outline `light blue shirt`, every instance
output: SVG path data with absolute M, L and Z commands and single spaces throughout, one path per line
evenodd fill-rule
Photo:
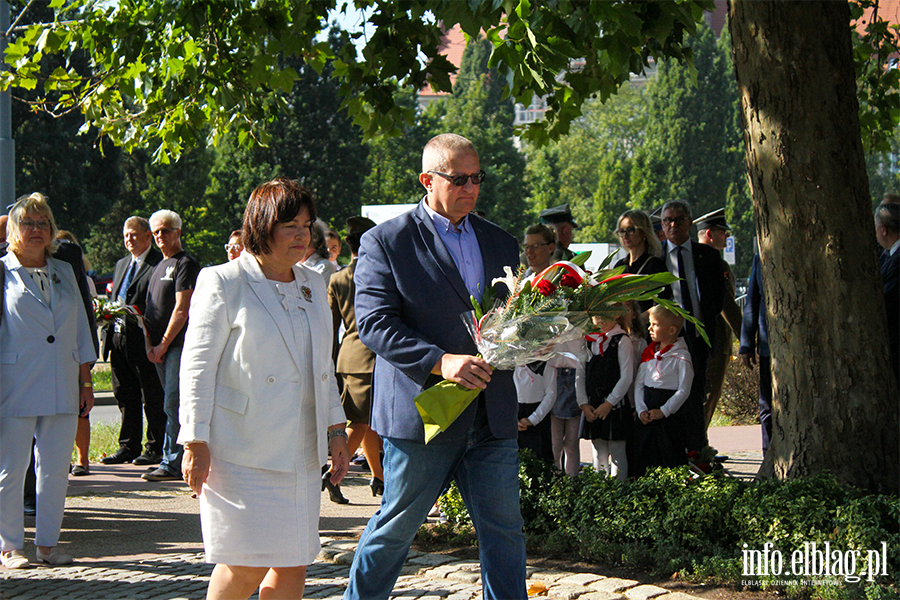
M 435 211 L 423 200 L 424 208 L 431 218 L 438 234 L 454 261 L 466 287 L 470 294 L 480 301 L 485 287 L 483 262 L 478 241 L 467 215 L 460 221 L 459 225 L 454 225 L 446 218 Z

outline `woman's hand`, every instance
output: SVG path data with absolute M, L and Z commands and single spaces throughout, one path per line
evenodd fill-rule
M 349 469 L 349 449 L 346 437 L 338 435 L 331 438 L 329 442 L 329 448 L 331 456 L 332 465 L 330 471 L 332 484 L 339 485 L 341 481 L 347 473 Z M 344 427 L 334 427 L 342 429 Z
M 527 418 L 523 418 L 518 421 L 518 431 L 525 431 L 531 424 L 531 423 Z
M 192 442 L 185 445 L 182 460 L 182 473 L 185 481 L 196 495 L 199 496 L 201 492 L 203 484 L 208 477 L 210 465 L 210 456 L 208 444 L 201 442 Z
M 78 417 L 86 417 L 90 412 L 94 404 L 94 398 L 93 393 L 91 373 L 92 363 L 81 363 L 79 366 L 79 375 L 78 379 L 79 385 L 79 408 Z
M 80 387 L 79 400 L 79 417 L 86 417 L 90 412 L 94 404 L 94 400 L 93 389 L 88 387 Z

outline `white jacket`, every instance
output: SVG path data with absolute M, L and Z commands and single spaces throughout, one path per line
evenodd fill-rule
M 192 297 L 180 371 L 180 430 L 178 442 L 201 441 L 209 444 L 211 454 L 239 465 L 279 471 L 294 471 L 295 447 L 301 432 L 301 358 L 284 339 L 293 339 L 293 331 L 287 315 L 255 257 L 245 251 L 237 260 L 201 270 Z M 308 307 L 312 348 L 301 348 L 300 352 L 311 352 L 314 377 L 318 463 L 325 464 L 327 460 L 327 426 L 346 422 L 339 398 L 332 359 L 332 323 L 324 281 L 319 274 L 303 266 L 295 265 L 293 271 L 298 284 L 311 289 L 311 301 Z

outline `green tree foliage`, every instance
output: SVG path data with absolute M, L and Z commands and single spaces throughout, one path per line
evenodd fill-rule
M 646 93 L 648 112 L 646 138 L 635 154 L 631 178 L 631 197 L 635 205 L 648 209 L 660 207 L 667 199 L 677 198 L 691 202 L 695 217 L 724 206 L 727 214 L 735 223 L 740 259 L 737 270 L 742 275 L 748 271 L 752 255 L 752 236 L 751 203 L 746 189 L 739 122 L 738 98 L 731 68 L 727 35 L 718 44 L 709 26 L 701 25 L 696 38 L 691 41 L 696 71 L 671 61 L 661 63 L 656 77 L 648 84 Z
M 672 62 L 661 62 L 658 74 L 647 86 L 648 119 L 646 137 L 635 157 L 635 167 L 632 173 L 632 192 L 635 202 L 646 207 L 656 207 L 669 198 L 680 198 L 691 202 L 698 214 L 723 206 L 728 186 L 734 181 L 735 167 L 727 161 L 727 148 L 735 146 L 740 138 L 734 124 L 736 95 L 733 86 L 726 85 L 728 73 L 724 54 L 719 52 L 710 27 L 700 26 L 700 36 L 691 42 L 697 68 L 696 83 L 689 69 Z
M 105 213 L 115 200 L 120 183 L 120 175 L 116 166 L 121 151 L 110 144 L 104 149 L 100 147 L 92 129 L 87 135 L 79 135 L 79 129 L 83 123 L 83 117 L 76 113 L 54 118 L 49 114 L 30 111 L 27 103 L 38 98 L 34 90 L 21 90 L 18 101 L 12 103 L 11 125 L 13 137 L 16 141 L 16 162 L 15 166 L 17 196 L 39 191 L 48 196 L 59 228 L 71 230 L 80 241 L 89 233 L 89 226 Z M 45 7 L 35 7 L 25 17 L 25 22 L 52 18 L 52 11 Z M 59 57 L 49 57 L 41 63 L 41 74 L 47 77 L 60 63 Z M 71 68 L 80 72 L 88 71 L 88 62 L 83 54 L 75 54 Z M 53 93 L 50 98 L 58 98 L 59 94 Z
M 382 136 L 366 140 L 365 143 L 369 150 L 368 159 L 370 169 L 363 186 L 363 204 L 401 204 L 418 202 L 424 194 L 424 189 L 418 179 L 421 168 L 421 157 L 423 147 L 438 128 L 438 118 L 433 112 L 424 111 L 420 113 L 413 124 L 404 124 L 399 135 Z M 416 110 L 416 101 L 415 90 L 402 90 L 397 100 L 399 105 L 410 110 Z
M 245 206 L 250 194 L 259 184 L 276 176 L 283 176 L 299 180 L 306 187 L 313 191 L 319 216 L 340 230 L 349 216 L 358 214 L 362 199 L 363 182 L 369 170 L 367 160 L 368 148 L 362 144 L 362 132 L 340 108 L 336 81 L 331 78 L 332 64 L 328 63 L 319 72 L 296 58 L 287 58 L 299 76 L 289 93 L 272 94 L 269 102 L 278 107 L 275 122 L 268 128 L 273 137 L 267 146 L 247 148 L 240 144 L 240 134 L 229 134 L 217 152 L 208 199 L 210 203 L 224 210 L 231 225 L 229 231 L 240 224 Z M 331 29 L 329 42 L 336 47 L 343 43 L 339 30 Z
M 441 130 L 454 132 L 469 138 L 478 150 L 481 158 L 481 165 L 488 177 L 481 187 L 477 208 L 485 212 L 487 218 L 518 237 L 531 222 L 527 208 L 524 176 L 525 158 L 516 148 L 513 142 L 514 103 L 510 99 L 502 100 L 502 81 L 496 70 L 488 68 L 489 43 L 484 39 L 467 46 L 462 59 L 460 75 L 454 88 L 453 101 L 446 101 L 445 113 L 440 122 Z
M 284 58 L 297 57 L 319 71 L 332 58 L 346 108 L 366 133 L 396 130 L 401 123 L 413 123 L 415 112 L 393 101 L 398 89 L 420 89 L 427 84 L 448 92 L 453 64 L 437 53 L 443 28 L 459 24 L 469 37 L 477 37 L 484 30 L 493 47 L 489 64 L 505 76 L 512 97 L 528 106 L 534 93 L 546 96 L 550 107 L 547 122 L 529 127 L 525 135 L 534 139 L 565 132 L 587 97 L 613 95 L 631 72 L 641 72 L 651 58 L 690 59 L 690 51 L 682 48 L 683 35 L 692 33 L 704 10 L 712 8 L 712 0 L 686 0 L 682 2 L 596 2 L 509 0 L 471 0 L 463 3 L 440 0 L 348 0 L 339 4 L 343 10 L 369 8 L 368 22 L 374 27 L 359 57 L 350 43 L 337 48 L 316 38 L 338 0 L 207 0 L 199 3 L 170 0 L 131 0 L 112 3 L 99 0 L 51 0 L 55 20 L 26 28 L 7 48 L 6 58 L 12 69 L 0 76 L 0 85 L 36 90 L 35 108 L 55 113 L 79 111 L 104 134 L 126 148 L 151 147 L 154 160 L 165 160 L 208 139 L 218 140 L 228 129 L 237 132 L 240 143 L 269 142 L 278 107 L 266 100 L 272 91 L 289 92 L 300 73 Z M 72 68 L 70 59 L 82 51 L 92 58 L 90 76 Z M 43 57 L 61 55 L 61 65 L 45 78 L 40 71 Z M 581 70 L 567 70 L 571 60 L 583 61 Z M 342 31 L 344 41 L 353 36 Z

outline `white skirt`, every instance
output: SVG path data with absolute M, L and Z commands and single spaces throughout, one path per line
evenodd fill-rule
M 321 549 L 318 534 L 321 491 L 320 466 L 315 465 L 315 451 L 305 465 L 298 465 L 298 472 L 284 472 L 245 467 L 212 458 L 209 476 L 200 497 L 200 512 L 206 562 L 236 566 L 265 567 L 292 567 L 312 564 Z

